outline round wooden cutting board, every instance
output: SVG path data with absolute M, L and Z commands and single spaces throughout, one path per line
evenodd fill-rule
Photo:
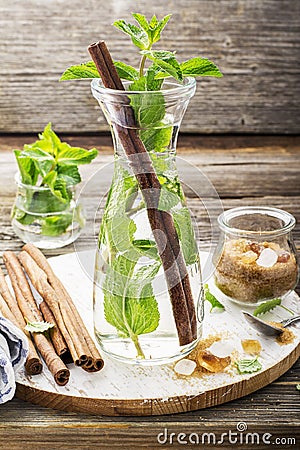
M 71 375 L 69 383 L 63 387 L 57 386 L 46 366 L 42 374 L 28 377 L 22 372 L 17 373 L 17 397 L 33 403 L 48 407 L 69 411 L 106 415 L 133 415 L 137 416 L 179 413 L 214 406 L 246 395 L 272 382 L 289 369 L 300 356 L 300 322 L 290 327 L 295 335 L 294 341 L 287 345 L 280 345 L 272 338 L 265 337 L 253 330 L 243 318 L 240 307 L 227 300 L 211 283 L 211 291 L 215 292 L 227 309 L 221 313 L 209 312 L 209 304 L 206 308 L 203 337 L 211 335 L 221 335 L 225 345 L 233 346 L 235 354 L 242 358 L 248 357 L 241 348 L 241 339 L 256 339 L 260 341 L 262 349 L 259 359 L 264 369 L 254 374 L 239 375 L 234 367 L 227 372 L 186 377 L 178 376 L 173 369 L 174 364 L 160 366 L 144 367 L 120 363 L 105 356 L 105 367 L 99 372 L 90 374 L 73 365 L 69 365 Z M 94 261 L 94 252 L 83 252 L 79 254 L 74 253 L 51 258 L 49 262 L 70 293 L 79 311 L 93 336 L 92 315 L 92 277 Z M 293 292 L 284 300 L 284 304 L 299 314 L 300 310 L 300 298 Z M 264 319 L 277 321 L 287 317 L 288 313 L 278 306 L 273 312 L 265 315 Z M 206 255 L 202 254 L 202 261 L 206 260 Z

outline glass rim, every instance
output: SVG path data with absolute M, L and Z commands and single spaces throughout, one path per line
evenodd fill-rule
M 42 186 L 34 185 L 23 183 L 21 179 L 20 173 L 18 170 L 15 174 L 14 178 L 16 185 L 22 187 L 26 189 L 30 189 L 36 191 L 50 191 L 51 193 L 51 190 L 49 186 Z M 74 187 L 77 185 L 69 184 L 67 182 L 66 187 L 69 188 L 69 189 Z
M 123 90 L 125 91 L 114 89 L 104 87 L 101 81 L 101 78 L 96 78 L 91 81 L 91 86 L 92 90 L 102 95 L 116 95 L 120 96 L 137 95 L 156 95 L 161 94 L 165 97 L 172 97 L 175 93 L 175 95 L 188 93 L 195 90 L 196 85 L 196 81 L 194 77 L 185 77 L 182 82 L 182 84 L 176 80 L 177 81 L 166 80 L 165 83 L 174 86 L 168 89 L 164 89 L 153 91 L 141 91 L 135 90 L 131 91 Z M 125 84 L 129 84 L 129 80 L 122 83 Z
M 286 211 L 278 208 L 273 207 L 253 206 L 248 206 L 246 207 L 238 207 L 230 209 L 226 211 L 219 215 L 218 219 L 218 224 L 221 230 L 228 233 L 235 235 L 252 236 L 250 237 L 261 236 L 277 236 L 285 234 L 293 229 L 295 225 L 296 221 L 294 216 Z M 259 214 L 259 213 L 267 215 L 279 219 L 283 220 L 283 225 L 279 228 L 272 230 L 263 230 L 257 231 L 251 230 L 247 230 L 230 226 L 229 221 L 230 220 L 237 217 L 249 214 Z

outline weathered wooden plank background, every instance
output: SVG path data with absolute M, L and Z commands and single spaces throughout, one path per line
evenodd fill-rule
M 90 42 L 105 38 L 115 58 L 137 65 L 136 52 L 129 39 L 109 25 L 116 19 L 121 17 L 129 19 L 131 11 L 139 10 L 149 16 L 155 13 L 160 16 L 173 11 L 173 18 L 165 32 L 160 48 L 177 49 L 179 59 L 183 60 L 196 55 L 208 56 L 219 65 L 225 76 L 221 79 L 203 79 L 198 82 L 198 90 L 186 115 L 182 129 L 187 132 L 212 133 L 298 133 L 300 124 L 299 103 L 300 86 L 299 79 L 299 22 L 300 0 L 155 0 L 150 1 L 116 0 L 104 1 L 96 0 L 0 0 L 0 132 L 38 132 L 50 119 L 58 132 L 93 132 L 107 129 L 104 119 L 90 93 L 88 81 L 58 83 L 58 78 L 65 67 L 89 59 L 86 48 Z

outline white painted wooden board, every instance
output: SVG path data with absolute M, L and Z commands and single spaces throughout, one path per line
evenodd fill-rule
M 217 296 L 227 306 L 224 313 L 209 313 L 209 305 L 206 305 L 203 337 L 221 333 L 225 336 L 224 341 L 232 343 L 241 357 L 245 357 L 240 343 L 241 339 L 259 339 L 263 349 L 259 358 L 263 367 L 262 371 L 249 375 L 238 375 L 234 369 L 228 373 L 205 374 L 201 377 L 191 376 L 186 378 L 177 376 L 173 369 L 174 364 L 144 368 L 115 361 L 104 355 L 105 366 L 100 372 L 90 374 L 73 365 L 69 365 L 71 373 L 70 382 L 64 387 L 57 386 L 46 366 L 40 375 L 28 377 L 23 371 L 17 375 L 17 396 L 30 402 L 58 409 L 108 415 L 148 415 L 165 414 L 188 411 L 216 405 L 248 394 L 268 384 L 288 370 L 300 355 L 300 327 L 299 322 L 291 327 L 295 335 L 293 343 L 281 347 L 274 339 L 265 337 L 253 330 L 243 318 L 239 307 L 228 300 L 218 291 Z M 94 251 L 62 255 L 50 259 L 51 266 L 70 292 L 76 305 L 92 334 L 92 277 L 94 261 Z M 293 291 L 283 303 L 300 314 L 300 299 Z M 280 307 L 263 318 L 279 321 L 289 314 Z M 202 252 L 201 257 L 203 266 L 208 255 Z M 210 285 L 212 292 L 217 292 L 211 280 Z

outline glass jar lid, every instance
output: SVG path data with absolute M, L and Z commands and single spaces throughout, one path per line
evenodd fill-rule
M 218 223 L 221 230 L 232 235 L 239 236 L 249 237 L 253 238 L 258 237 L 273 237 L 285 234 L 292 230 L 295 225 L 295 218 L 289 213 L 281 209 L 270 207 L 237 207 L 223 212 L 218 218 Z

